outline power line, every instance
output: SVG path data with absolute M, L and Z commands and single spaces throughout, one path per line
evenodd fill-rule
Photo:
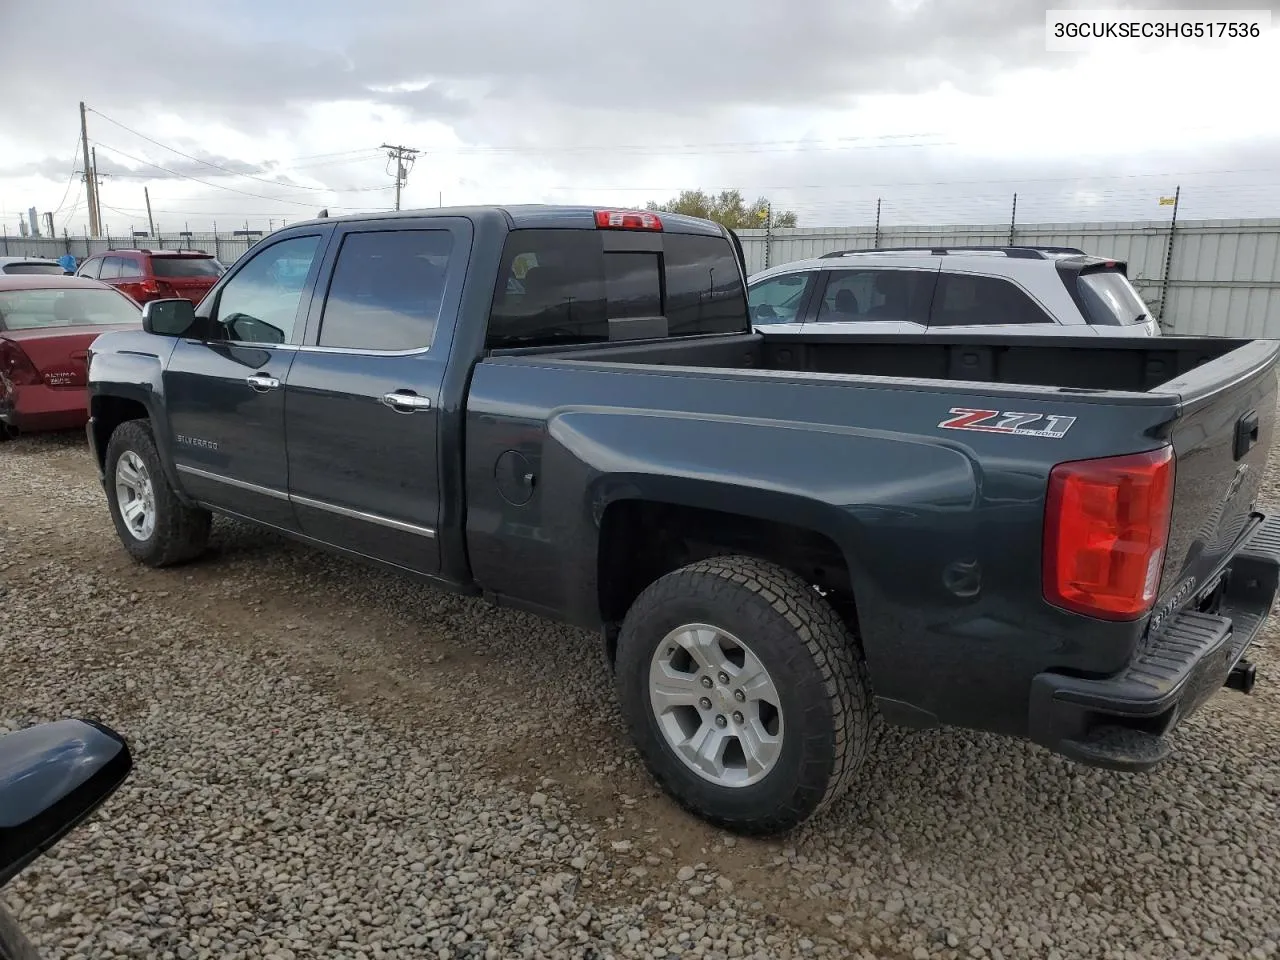
M 276 180 L 271 180 L 240 171 L 236 171 L 208 160 L 200 158 L 184 152 L 170 145 L 163 143 L 137 131 L 90 107 L 89 110 L 106 121 L 150 143 L 190 160 L 223 172 L 229 175 L 253 180 L 275 186 L 286 186 L 301 190 L 321 192 L 327 192 L 328 188 L 324 187 L 313 187 L 297 184 L 286 184 Z
M 952 141 L 938 141 L 940 133 L 910 133 L 824 138 L 688 142 L 668 144 L 655 143 L 637 144 L 616 144 L 604 143 L 563 146 L 513 145 L 484 145 L 449 147 L 434 147 L 432 152 L 459 154 L 549 153 L 635 152 L 669 155 L 772 152 L 776 150 L 813 149 L 856 149 L 907 148 L 946 145 Z M 924 138 L 936 138 L 926 143 L 900 143 L 895 141 L 919 140 Z
M 80 139 L 78 134 L 77 138 L 73 151 L 73 158 L 64 193 L 59 203 L 52 212 L 55 216 L 60 213 L 70 191 L 76 175 L 78 158 L 76 154 L 80 146 Z
M 84 204 L 84 200 L 82 196 L 83 184 L 77 191 L 76 198 L 72 205 L 66 212 L 62 220 L 61 229 L 65 232 L 71 219 Z
M 889 188 L 909 186 L 944 186 L 984 184 L 1070 183 L 1106 180 L 1151 179 L 1197 176 L 1220 176 L 1253 173 L 1280 174 L 1280 167 L 1123 174 L 1087 174 L 1057 177 L 1012 177 L 921 181 L 868 181 L 852 184 L 794 184 L 754 185 L 752 189 L 779 191 L 804 190 L 846 190 L 872 188 Z M 599 191 L 657 193 L 676 191 L 687 188 L 668 184 L 661 186 L 605 186 L 559 185 L 543 187 L 540 189 L 559 192 L 568 191 Z M 712 185 L 702 188 L 709 191 L 743 189 L 741 184 L 731 185 Z
M 162 171 L 176 178 L 187 180 L 215 189 L 219 189 L 258 199 L 307 207 L 314 207 L 314 202 L 289 200 L 281 197 L 271 197 L 240 190 L 224 185 L 211 182 L 172 170 L 161 165 L 133 156 L 113 147 L 100 143 L 96 144 L 112 153 L 124 158 Z

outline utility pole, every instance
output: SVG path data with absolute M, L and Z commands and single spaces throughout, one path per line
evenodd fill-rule
M 384 143 L 381 148 L 386 149 L 389 161 L 395 161 L 395 173 L 394 171 L 396 193 L 395 204 L 395 210 L 400 210 L 401 204 L 401 189 L 407 181 L 408 174 L 420 150 L 400 145 L 392 145 Z M 391 168 L 389 163 L 387 173 L 392 174 Z
M 772 239 L 772 215 L 771 202 L 766 204 L 765 213 L 765 241 L 764 266 L 767 270 L 770 267 Z
M 1180 199 L 1180 184 L 1175 189 L 1175 193 L 1171 203 L 1173 208 L 1170 224 L 1166 255 L 1161 283 L 1161 289 L 1159 311 L 1156 319 L 1160 330 L 1164 330 L 1163 321 L 1169 289 L 1171 270 L 1173 261 L 1177 216 Z M 1164 204 L 1167 198 L 1162 197 L 1160 203 Z
M 45 212 L 44 216 L 48 231 L 48 236 L 56 238 L 56 233 L 54 225 L 53 216 L 52 212 Z
M 89 210 L 90 231 L 95 238 L 100 235 L 100 226 L 97 203 L 97 184 L 90 162 L 90 149 L 87 134 L 86 109 L 85 104 L 82 100 L 79 104 L 81 136 L 85 182 L 87 186 L 87 195 Z
M 1016 191 L 1013 195 L 1008 241 L 1009 246 L 1015 246 L 1016 217 L 1017 201 Z
M 144 186 L 144 195 L 148 217 L 150 236 L 155 238 L 156 234 L 149 197 L 149 191 L 148 187 Z
M 88 186 L 90 227 L 90 231 L 96 237 L 101 235 L 103 230 L 103 223 L 101 211 L 100 194 L 101 178 L 109 175 L 102 175 L 97 173 L 96 164 L 96 148 L 91 148 L 86 175 L 82 178 Z

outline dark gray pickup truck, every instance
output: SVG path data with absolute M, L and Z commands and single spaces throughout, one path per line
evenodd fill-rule
M 601 634 L 629 729 L 652 772 L 679 802 L 715 823 L 751 833 L 784 830 L 820 810 L 854 783 L 879 720 L 918 728 L 947 723 L 1026 738 L 1085 763 L 1138 772 L 1166 758 L 1171 729 L 1224 683 L 1248 691 L 1254 674 L 1244 654 L 1268 615 L 1280 576 L 1280 521 L 1263 517 L 1255 503 L 1274 429 L 1278 343 L 1246 340 L 822 334 L 774 339 L 751 332 L 738 239 L 715 224 L 674 216 L 560 207 L 503 207 L 315 219 L 260 240 L 198 304 L 163 300 L 146 305 L 143 332 L 107 333 L 91 346 L 89 435 L 119 538 L 137 560 L 159 567 L 199 556 L 215 512 Z

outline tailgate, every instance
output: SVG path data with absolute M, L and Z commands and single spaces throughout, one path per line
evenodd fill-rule
M 190 300 L 194 303 L 198 303 L 214 284 L 217 278 L 213 277 L 167 277 L 156 280 L 162 294 L 166 286 L 171 290 L 173 296 Z
M 213 257 L 177 254 L 166 255 L 153 253 L 151 257 L 151 268 L 154 278 L 162 296 L 176 296 L 198 303 L 219 278 L 222 269 Z
M 1164 385 L 1159 392 L 1179 392 L 1183 399 L 1179 417 L 1173 421 L 1171 437 L 1176 459 L 1175 490 L 1168 546 L 1157 608 L 1161 617 L 1212 588 L 1224 564 L 1237 551 L 1243 537 L 1257 523 L 1257 500 L 1272 441 L 1277 399 L 1277 345 L 1270 341 L 1254 341 L 1202 366 L 1182 379 Z

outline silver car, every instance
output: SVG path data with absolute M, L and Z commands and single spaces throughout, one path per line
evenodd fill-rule
M 927 333 L 977 327 L 987 332 L 1130 336 L 1155 336 L 1160 332 L 1149 309 L 1127 278 L 1125 262 L 1088 255 L 1076 248 L 1011 246 L 1007 247 L 937 247 L 839 251 L 813 259 L 784 264 L 753 275 L 748 281 L 748 297 L 755 329 L 773 334 L 826 332 Z
M 62 265 L 56 260 L 39 257 L 0 256 L 0 274 L 13 275 L 21 274 L 62 275 L 66 273 Z

